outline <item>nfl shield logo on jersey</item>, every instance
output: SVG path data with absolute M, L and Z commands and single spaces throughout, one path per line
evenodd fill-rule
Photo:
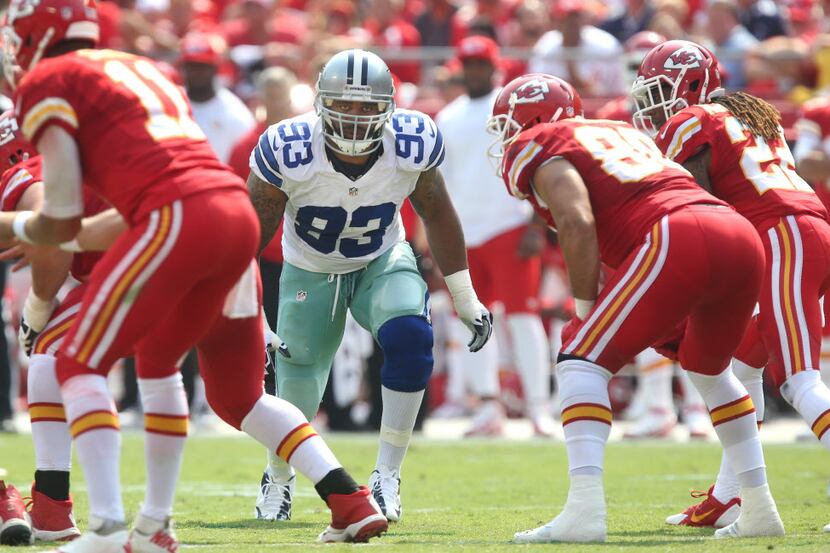
M 296 301 L 300 302 L 304 302 L 306 300 L 307 296 L 307 292 L 303 290 L 298 290 L 296 294 Z
M 349 190 L 349 195 L 354 197 L 358 195 L 358 189 L 355 187 L 350 187 Z

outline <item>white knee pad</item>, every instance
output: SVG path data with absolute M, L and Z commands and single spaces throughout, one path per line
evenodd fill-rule
M 610 408 L 610 403 L 607 390 L 608 383 L 612 375 L 609 371 L 593 363 L 584 360 L 571 359 L 557 363 L 557 381 L 559 386 L 560 400 L 563 408 L 579 403 L 594 403 L 603 405 Z

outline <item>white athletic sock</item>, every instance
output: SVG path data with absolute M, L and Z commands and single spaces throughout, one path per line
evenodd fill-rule
M 819 372 L 815 370 L 806 370 L 797 373 L 786 380 L 781 387 L 782 396 L 796 409 L 826 449 L 830 449 L 830 408 L 830 389 L 821 381 Z
M 547 339 L 541 320 L 538 315 L 523 313 L 509 315 L 507 319 L 513 346 L 513 350 L 517 368 L 522 380 L 523 389 L 527 406 L 527 414 L 533 419 L 547 414 L 547 407 L 550 397 L 550 360 Z
M 710 376 L 690 372 L 689 377 L 702 396 L 709 410 L 715 431 L 728 458 L 730 465 L 742 487 L 757 487 L 766 483 L 765 465 L 752 401 L 747 391 L 734 375 L 730 368 L 718 375 Z
M 284 400 L 263 394 L 242 422 L 241 429 L 265 446 L 269 451 L 273 450 L 284 461 L 293 465 L 302 474 L 316 484 L 331 471 L 342 466 L 323 440 L 314 430 L 297 407 Z
M 570 475 L 596 475 L 602 473 L 604 462 L 604 450 L 611 429 L 612 416 L 607 388 L 611 376 L 609 372 L 595 364 L 580 360 L 568 360 L 556 364 L 562 409 L 561 414 L 569 465 Z
M 702 397 L 689 378 L 688 371 L 686 371 L 681 368 L 678 372 L 683 394 L 683 412 L 697 412 L 706 413 L 707 409 Z
M 173 375 L 158 379 L 137 379 L 144 413 L 145 443 L 146 483 L 145 499 L 140 511 L 142 515 L 155 520 L 164 520 L 171 515 L 175 492 L 188 430 L 188 404 L 181 373 L 177 372 Z
M 401 468 L 424 395 L 424 390 L 416 392 L 406 392 L 394 391 L 382 385 L 382 393 L 383 409 L 381 421 L 379 448 L 376 465 L 400 473 Z
M 763 368 L 755 368 L 733 358 L 732 366 L 733 372 L 738 380 L 745 386 L 755 407 L 757 424 L 760 426 L 763 421 L 765 409 L 765 404 L 763 392 Z M 723 452 L 720 469 L 713 491 L 714 498 L 724 504 L 740 494 L 740 483 L 731 467 L 727 455 Z
M 30 359 L 27 382 L 27 399 L 31 423 L 31 430 L 35 451 L 35 464 L 37 470 L 59 471 L 71 471 L 71 438 L 55 370 L 55 358 L 51 355 L 33 354 Z
M 674 408 L 671 383 L 673 370 L 671 361 L 650 348 L 641 353 L 637 358 L 638 366 L 638 377 L 647 409 L 654 411 L 674 413 Z
M 86 374 L 72 377 L 61 386 L 61 392 L 71 433 L 73 437 L 77 454 L 83 470 L 87 487 L 91 515 L 95 517 L 123 522 L 125 518 L 121 496 L 120 481 L 120 447 L 121 441 L 118 416 L 107 387 L 106 377 Z

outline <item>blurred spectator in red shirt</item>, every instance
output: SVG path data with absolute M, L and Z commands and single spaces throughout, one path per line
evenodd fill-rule
M 414 24 L 421 36 L 421 45 L 426 46 L 456 46 L 466 34 L 466 27 L 457 15 L 458 7 L 450 0 L 425 0 L 423 12 L 417 17 Z
M 370 35 L 373 43 L 390 51 L 399 51 L 403 49 L 421 46 L 421 39 L 420 34 L 416 28 L 404 18 L 404 0 L 372 0 L 368 18 L 363 26 Z M 404 82 L 419 83 L 421 78 L 421 65 L 419 61 L 396 61 L 385 58 L 391 72 Z
M 272 0 L 243 0 L 238 7 L 238 15 L 223 24 L 223 33 L 230 48 L 241 45 L 264 45 L 270 42 L 279 42 L 296 44 L 300 42 L 304 29 L 302 20 L 283 10 L 272 13 Z

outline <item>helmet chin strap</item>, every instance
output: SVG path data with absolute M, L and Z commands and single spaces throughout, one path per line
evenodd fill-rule
M 51 40 L 55 33 L 54 27 L 49 27 L 43 37 L 40 41 L 33 57 L 27 69 L 29 71 L 38 63 L 45 52 L 45 49 Z

